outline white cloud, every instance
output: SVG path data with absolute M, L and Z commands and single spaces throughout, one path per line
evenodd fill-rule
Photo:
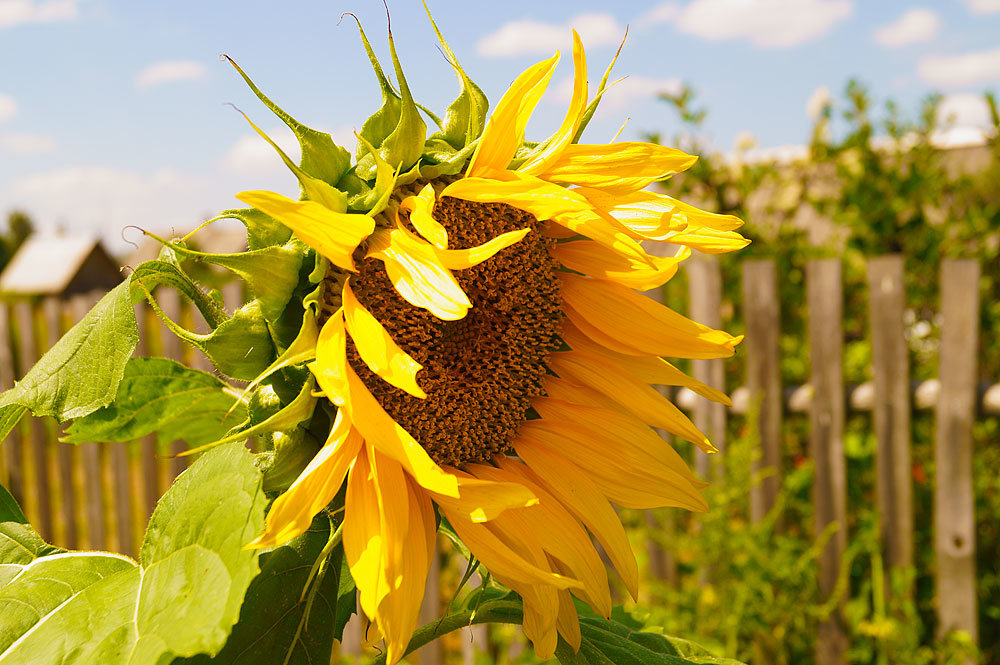
M 36 23 L 45 23 L 74 20 L 78 15 L 77 0 L 51 0 L 47 2 L 33 2 L 33 0 L 0 0 L 0 28 L 11 28 L 21 24 Z
M 22 133 L 8 133 L 4 134 L 0 134 L 0 149 L 10 153 L 21 154 L 42 154 L 52 152 L 56 149 L 56 142 L 50 137 L 42 135 Z
M 18 107 L 16 102 L 12 97 L 0 93 L 0 123 L 12 119 L 17 113 Z
M 626 107 L 635 100 L 652 100 L 661 93 L 676 95 L 680 94 L 684 88 L 681 80 L 674 78 L 655 79 L 637 75 L 633 75 L 623 79 L 612 85 L 607 89 L 601 99 L 602 108 L 606 110 L 616 110 Z M 564 103 L 570 100 L 573 88 L 573 82 L 572 77 L 566 77 L 553 87 L 552 99 Z M 590 94 L 596 93 L 596 88 Z
M 164 83 L 177 81 L 201 79 L 206 73 L 205 67 L 200 63 L 193 61 L 180 60 L 176 61 L 165 61 L 154 63 L 143 70 L 135 79 L 136 88 L 143 89 Z
M 641 29 L 655 25 L 669 22 L 675 19 L 680 12 L 680 8 L 678 4 L 674 2 L 667 2 L 655 6 L 648 10 L 639 17 L 637 21 L 638 27 Z
M 806 111 L 809 118 L 814 121 L 818 119 L 826 106 L 830 103 L 831 97 L 831 92 L 828 86 L 824 85 L 820 85 L 814 91 L 806 102 Z
M 952 56 L 929 56 L 922 59 L 918 66 L 918 74 L 926 83 L 941 87 L 963 87 L 1000 80 L 1000 48 L 986 51 L 971 52 Z
M 892 47 L 898 47 L 931 40 L 937 33 L 940 26 L 940 20 L 937 14 L 932 11 L 921 8 L 915 8 L 907 11 L 896 21 L 877 30 L 874 34 L 875 41 L 883 46 Z
M 965 3 L 973 13 L 979 14 L 1000 12 L 1000 0 L 965 0 Z
M 848 17 L 852 11 L 852 0 L 694 0 L 682 9 L 675 20 L 680 31 L 710 40 L 745 39 L 757 46 L 766 47 L 791 47 L 824 35 L 838 22 Z
M 611 14 L 603 13 L 588 13 L 579 15 L 564 24 L 553 24 L 537 22 L 532 20 L 521 20 L 505 23 L 495 32 L 480 39 L 476 46 L 477 51 L 480 55 L 490 57 L 500 57 L 527 54 L 550 54 L 558 49 L 565 51 L 571 49 L 571 28 L 576 29 L 587 48 L 610 44 L 619 44 L 624 34 L 624 29 Z
M 25 176 L 0 187 L 0 209 L 19 208 L 27 210 L 43 229 L 61 225 L 78 232 L 101 235 L 117 250 L 128 249 L 120 237 L 123 227 L 133 224 L 145 228 L 187 230 L 224 207 L 231 207 L 235 200 L 218 190 L 228 183 L 219 183 L 215 179 L 182 174 L 174 170 L 166 169 L 150 173 L 139 173 L 111 167 L 91 165 L 70 167 Z

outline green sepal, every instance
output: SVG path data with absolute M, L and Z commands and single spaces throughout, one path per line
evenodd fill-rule
M 209 334 L 200 334 L 189 331 L 172 320 L 159 306 L 150 294 L 148 300 L 154 311 L 171 331 L 178 337 L 203 352 L 220 372 L 235 379 L 249 381 L 258 375 L 272 362 L 275 354 L 267 323 L 262 314 L 259 303 L 255 300 L 238 309 L 231 318 L 223 322 Z
M 311 393 L 315 385 L 314 379 L 310 375 L 303 384 L 297 396 L 288 404 L 267 417 L 263 420 L 246 428 L 231 433 L 219 440 L 201 447 L 206 448 L 234 442 L 243 441 L 252 436 L 257 436 L 277 431 L 288 431 L 309 420 L 312 416 L 317 400 Z M 254 409 L 251 403 L 251 423 L 253 419 Z M 266 386 L 256 391 L 260 393 L 270 387 Z
M 132 299 L 134 303 L 141 302 L 144 298 L 148 299 L 157 286 L 164 285 L 173 287 L 196 306 L 210 328 L 214 329 L 229 318 L 222 306 L 209 294 L 202 290 L 181 268 L 171 247 L 162 247 L 159 259 L 144 262 L 135 269 L 130 279 Z
M 282 492 L 290 486 L 305 468 L 321 447 L 321 442 L 304 429 L 296 428 L 285 432 L 274 432 L 271 436 L 272 450 L 258 456 L 257 464 L 263 473 L 263 489 L 267 492 Z
M 336 212 L 345 212 L 347 207 L 347 195 L 332 185 L 310 175 L 297 166 L 279 146 L 241 111 L 239 111 L 259 136 L 263 139 L 274 149 L 285 164 L 293 173 L 299 181 L 302 198 L 317 202 Z
M 304 173 L 335 186 L 350 167 L 350 154 L 346 149 L 335 144 L 329 134 L 312 129 L 298 122 L 265 95 L 261 91 L 241 68 L 228 56 L 223 56 L 234 67 L 257 97 L 292 130 L 299 142 L 301 149 L 300 168 Z
M 215 254 L 192 250 L 183 245 L 170 242 L 147 231 L 148 236 L 171 248 L 177 254 L 225 268 L 242 278 L 247 284 L 259 303 L 264 316 L 270 322 L 280 317 L 298 284 L 299 271 L 304 257 L 309 251 L 308 247 L 296 238 L 280 246 L 276 245 L 246 252 L 226 254 Z
M 597 92 L 594 97 L 585 109 L 576 133 L 573 139 L 572 143 L 578 143 L 582 135 L 596 111 L 603 94 L 606 92 L 609 79 L 616 61 L 620 54 L 629 30 L 627 28 L 621 44 L 608 66 L 600 82 Z
M 369 154 L 372 158 L 375 170 L 375 184 L 365 193 L 352 197 L 348 203 L 351 210 L 362 211 L 372 215 L 377 215 L 386 205 L 397 183 L 398 170 L 394 171 L 390 165 L 364 137 L 359 137 L 359 144 L 369 149 Z
M 272 217 L 254 208 L 226 209 L 208 221 L 211 222 L 222 219 L 236 219 L 243 223 L 247 231 L 248 248 L 252 251 L 272 246 L 285 244 L 292 236 L 292 230 Z
M 246 417 L 246 410 L 233 408 L 239 406 L 234 390 L 217 377 L 166 358 L 130 358 L 113 403 L 74 421 L 59 440 L 68 443 L 81 443 L 94 441 L 125 442 L 156 432 L 161 443 L 183 440 L 190 446 L 198 446 L 218 439 Z
M 386 76 L 359 21 L 355 17 L 363 44 L 372 66 L 382 93 L 382 106 L 362 124 L 360 137 L 373 146 L 382 160 L 401 171 L 405 171 L 418 161 L 421 155 L 426 135 L 426 126 L 412 97 L 395 49 L 391 29 L 388 36 L 392 60 L 400 88 L 400 93 L 396 92 Z M 356 154 L 357 164 L 355 168 L 356 175 L 364 180 L 370 181 L 377 171 L 376 152 L 360 140 Z
M 459 95 L 449 106 L 446 112 L 443 129 L 429 138 L 441 138 L 456 150 L 460 150 L 470 145 L 481 136 L 488 116 L 489 102 L 485 94 L 471 79 L 463 69 L 454 53 L 444 38 L 432 16 L 425 0 L 423 0 L 425 11 L 448 61 L 453 68 L 461 86 Z

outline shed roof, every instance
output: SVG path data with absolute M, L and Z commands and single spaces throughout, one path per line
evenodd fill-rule
M 85 236 L 63 235 L 35 233 L 25 241 L 0 276 L 0 292 L 16 294 L 56 294 L 64 292 L 79 272 L 87 258 L 96 250 L 107 255 L 98 239 Z

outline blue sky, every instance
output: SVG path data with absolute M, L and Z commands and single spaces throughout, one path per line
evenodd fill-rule
M 117 0 L 0 0 L 0 215 L 16 207 L 29 211 L 42 226 L 103 235 L 115 250 L 122 250 L 121 229 L 130 223 L 156 230 L 186 229 L 220 209 L 238 204 L 231 194 L 244 189 L 268 188 L 294 194 L 294 180 L 227 102 L 239 107 L 285 145 L 290 137 L 218 55 L 227 52 L 283 107 L 302 121 L 346 141 L 378 105 L 379 93 L 350 18 L 337 25 L 343 11 L 357 14 L 381 56 L 388 61 L 384 10 L 377 0 L 198 1 L 140 2 Z M 705 132 L 714 146 L 727 151 L 742 132 L 751 132 L 762 147 L 803 143 L 809 135 L 808 100 L 824 85 L 837 97 L 851 76 L 868 83 L 880 100 L 890 96 L 912 111 L 931 90 L 947 93 L 962 122 L 982 122 L 982 110 L 971 93 L 1000 89 L 1000 0 L 929 2 L 902 0 L 711 0 L 527 1 L 429 0 L 432 11 L 463 65 L 494 103 L 519 71 L 561 48 L 567 53 L 529 128 L 529 136 L 544 137 L 559 123 L 566 104 L 571 63 L 567 49 L 571 24 L 583 34 L 594 87 L 628 24 L 630 33 L 615 74 L 629 77 L 613 89 L 588 132 L 592 141 L 609 141 L 628 117 L 624 140 L 654 130 L 669 136 L 679 129 L 677 119 L 655 94 L 689 82 L 709 111 Z M 457 90 L 418 0 L 390 0 L 394 36 L 417 101 L 443 111 Z

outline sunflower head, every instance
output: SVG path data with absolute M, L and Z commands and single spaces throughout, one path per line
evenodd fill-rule
M 707 328 L 636 292 L 662 286 L 692 250 L 721 253 L 745 246 L 736 218 L 706 212 L 645 188 L 690 166 L 695 158 L 673 148 L 638 142 L 580 143 L 581 136 L 609 81 L 610 65 L 593 96 L 589 93 L 584 46 L 573 32 L 574 90 L 564 121 L 547 140 L 526 142 L 525 127 L 560 61 L 558 53 L 518 75 L 487 120 L 487 99 L 431 22 L 460 83 L 460 93 L 441 119 L 416 105 L 390 35 L 393 85 L 360 31 L 382 93 L 382 105 L 361 127 L 353 156 L 324 133 L 303 126 L 269 100 L 237 66 L 255 94 L 291 128 L 301 143 L 302 160 L 296 165 L 268 138 L 301 185 L 299 201 L 261 190 L 237 195 L 251 208 L 224 213 L 246 222 L 253 246 L 268 232 L 275 242 L 299 243 L 311 258 L 280 308 L 272 306 L 267 323 L 279 355 L 247 388 L 248 395 L 300 376 L 288 405 L 261 425 L 281 432 L 266 481 L 283 492 L 274 502 L 256 547 L 276 546 L 305 531 L 314 516 L 336 500 L 342 510 L 343 548 L 358 590 L 361 608 L 387 644 L 389 661 L 399 660 L 415 627 L 439 518 L 498 581 L 523 598 L 525 631 L 541 657 L 551 657 L 559 635 L 577 649 L 581 640 L 573 595 L 608 617 L 611 606 L 605 567 L 591 543 L 598 540 L 634 596 L 637 584 L 636 562 L 612 504 L 633 508 L 672 506 L 704 511 L 703 484 L 653 428 L 666 430 L 712 452 L 708 439 L 652 385 L 686 386 L 709 399 L 727 403 L 727 396 L 687 376 L 664 359 L 729 357 L 740 338 Z M 428 136 L 424 115 L 439 128 Z M 326 441 L 314 455 L 316 435 Z

